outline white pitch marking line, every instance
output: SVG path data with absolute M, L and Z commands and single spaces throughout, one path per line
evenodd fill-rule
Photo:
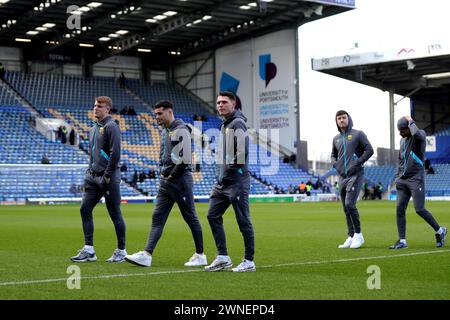
M 333 260 L 316 261 L 293 263 L 278 264 L 274 265 L 261 266 L 258 268 L 284 267 L 291 266 L 309 265 L 320 264 L 325 264 L 345 262 L 361 261 L 366 260 L 381 259 L 385 259 L 410 256 L 421 255 L 450 252 L 450 248 L 446 250 L 426 251 L 418 252 L 414 252 L 405 254 L 389 255 L 371 257 L 349 258 Z
M 194 272 L 204 271 L 202 268 L 197 270 L 184 270 L 166 271 L 154 272 L 142 273 L 120 274 L 103 275 L 95 276 L 91 276 L 81 277 L 81 281 L 82 280 L 95 279 L 104 279 L 124 277 L 143 276 L 150 276 L 154 275 L 183 273 Z M 16 282 L 6 282 L 0 283 L 0 286 L 16 285 L 33 284 L 45 283 L 56 282 L 65 282 L 69 278 L 53 278 L 55 279 L 32 280 L 28 280 Z M 80 279 L 80 278 L 71 278 L 74 279 Z
M 424 255 L 450 252 L 450 249 L 446 250 L 426 251 L 408 253 L 404 254 L 388 255 L 368 257 L 352 258 L 339 259 L 333 260 L 315 261 L 292 263 L 279 264 L 260 266 L 257 268 L 266 268 L 283 267 L 307 265 L 326 264 L 348 262 L 360 261 L 378 259 L 386 259 L 402 257 L 406 257 L 420 255 Z M 195 272 L 204 272 L 203 268 L 194 270 L 185 270 L 165 271 L 142 273 L 120 274 L 116 274 L 93 276 L 83 277 L 80 279 L 84 280 L 107 279 L 124 277 L 149 276 L 172 274 Z M 66 282 L 68 278 L 55 278 L 53 279 L 31 280 L 12 282 L 0 282 L 0 286 L 11 286 L 32 284 L 36 284 L 56 282 Z

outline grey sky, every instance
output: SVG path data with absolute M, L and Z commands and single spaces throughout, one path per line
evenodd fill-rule
M 440 0 L 429 0 L 425 1 L 415 0 L 356 0 L 357 9 L 331 17 L 308 23 L 299 28 L 300 80 L 300 115 L 301 139 L 308 141 L 308 156 L 310 160 L 329 159 L 332 138 L 337 132 L 334 117 L 336 111 L 342 109 L 347 110 L 354 120 L 354 127 L 365 131 L 374 147 L 389 147 L 389 116 L 388 93 L 383 91 L 311 70 L 311 58 L 338 56 L 348 53 L 394 50 L 398 48 L 435 42 L 446 38 L 450 25 L 448 17 L 450 1 Z M 403 99 L 396 108 L 395 120 L 404 115 L 409 114 L 410 104 L 409 99 Z M 395 101 L 401 100 L 401 96 L 396 96 Z M 397 148 L 399 138 L 396 138 Z M 354 43 L 358 43 L 357 49 Z

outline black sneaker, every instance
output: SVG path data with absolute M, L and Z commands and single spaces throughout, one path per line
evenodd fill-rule
M 443 247 L 445 243 L 447 231 L 447 228 L 443 227 L 442 226 L 443 232 L 441 233 L 437 233 L 435 234 L 436 240 L 436 247 Z
M 72 257 L 71 256 L 71 261 L 76 262 L 93 262 L 97 260 L 97 256 L 96 258 L 95 252 L 91 254 L 84 249 L 80 249 L 82 250 L 79 250 L 77 255 Z
M 399 239 L 395 244 L 390 246 L 389 249 L 401 249 L 408 248 L 407 243 L 401 242 Z

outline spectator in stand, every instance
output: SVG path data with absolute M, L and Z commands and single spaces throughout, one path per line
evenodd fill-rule
M 75 133 L 75 128 L 71 128 L 73 129 L 70 132 L 69 137 L 69 141 L 70 145 L 75 145 L 76 134 Z
M 363 198 L 363 200 L 367 200 L 369 197 L 369 191 L 367 179 L 363 184 L 362 188 L 364 193 L 363 194 L 362 200 Z
M 293 154 L 289 157 L 289 159 L 291 163 L 295 163 L 296 161 L 296 156 L 297 155 Z
M 136 170 L 134 170 L 134 173 L 132 179 L 132 186 L 136 186 L 138 179 L 138 174 Z
M 331 193 L 330 187 L 328 183 L 324 183 L 326 184 L 323 184 L 322 189 L 322 193 Z
M 295 193 L 294 192 L 294 189 L 292 185 L 293 184 L 289 185 L 288 189 L 288 193 L 291 194 Z
M 312 184 L 306 184 L 306 194 L 307 196 L 311 196 Z
M 62 145 L 67 143 L 67 135 L 68 131 L 66 127 L 64 126 L 60 126 L 59 129 L 59 136 L 61 140 Z
M 300 185 L 299 186 L 299 192 L 300 194 L 304 194 L 306 191 L 306 184 L 302 181 Z
M 340 199 L 340 187 L 338 182 L 337 181 L 334 183 L 334 187 L 336 196 L 336 200 L 339 201 Z
M 2 79 L 3 81 L 5 74 L 5 68 L 2 62 L 0 62 L 0 79 Z
M 126 78 L 123 72 L 122 72 L 119 78 L 119 84 L 121 87 L 125 87 L 126 83 Z
M 146 177 L 146 175 L 144 171 L 142 171 L 139 175 L 139 182 L 141 183 L 145 181 Z
M 318 178 L 316 182 L 313 186 L 314 189 L 317 190 L 322 188 L 322 182 L 320 178 Z
M 50 164 L 50 160 L 48 158 L 46 154 L 44 154 L 41 159 L 41 164 Z
M 130 116 L 137 115 L 136 111 L 135 111 L 134 107 L 130 106 L 127 106 L 120 111 L 120 115 L 128 115 Z
M 379 182 L 375 189 L 376 189 L 376 196 L 380 201 L 382 198 L 383 190 L 384 188 L 382 182 Z
M 133 106 L 129 106 L 128 111 L 128 115 L 133 115 L 131 116 L 137 115 L 137 114 Z

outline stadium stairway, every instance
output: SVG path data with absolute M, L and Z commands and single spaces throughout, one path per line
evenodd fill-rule
M 197 114 L 201 115 L 203 114 L 212 115 L 210 108 L 189 96 L 179 87 L 162 82 L 155 82 L 151 85 L 135 79 L 128 79 L 126 82 L 126 87 L 148 104 L 152 105 L 159 100 L 168 99 L 173 102 L 176 114 L 182 113 Z
M 450 136 L 450 125 L 449 127 L 439 130 L 435 133 L 435 136 Z
M 36 116 L 40 115 L 36 108 L 25 98 L 16 91 L 6 79 L 0 79 L 0 89 L 4 92 L 0 98 L 0 106 L 10 106 L 19 105 L 25 107 L 32 115 Z M 9 97 L 9 99 L 5 99 L 2 97 Z

